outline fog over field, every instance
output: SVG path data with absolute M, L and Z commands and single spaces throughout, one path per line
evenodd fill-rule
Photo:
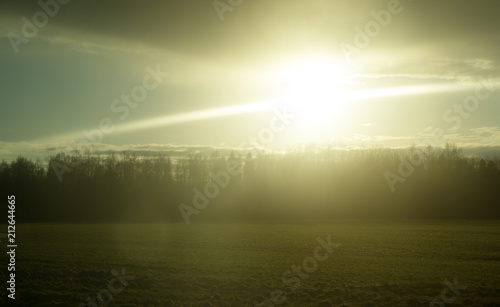
M 41 306 L 500 306 L 500 76 L 499 3 L 487 0 L 373 0 L 277 0 L 185 0 L 181 1 L 11 0 L 0 2 L 0 194 L 5 203 L 0 241 L 5 247 L 0 273 L 7 285 L 0 296 L 1 305 Z

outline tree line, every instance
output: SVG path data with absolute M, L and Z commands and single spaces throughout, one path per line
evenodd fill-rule
M 373 148 L 347 150 L 330 148 L 289 150 L 285 153 L 248 154 L 222 156 L 217 151 L 207 155 L 199 153 L 174 158 L 164 155 L 139 156 L 126 153 L 108 155 L 104 157 L 83 154 L 69 155 L 62 153 L 49 157 L 45 166 L 39 161 L 33 161 L 21 156 L 11 162 L 1 161 L 0 166 L 0 195 L 16 195 L 18 222 L 146 222 L 185 221 L 187 215 L 190 221 L 270 221 L 283 222 L 310 219 L 359 218 L 376 218 L 467 219 L 500 218 L 500 159 L 465 158 L 460 148 L 451 143 L 442 148 L 435 147 L 403 149 Z M 419 163 L 413 163 L 410 172 L 401 177 L 401 166 L 415 154 L 419 150 Z

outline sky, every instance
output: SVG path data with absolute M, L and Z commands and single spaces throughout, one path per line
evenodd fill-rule
M 95 153 L 115 151 L 180 153 L 211 150 L 246 150 L 250 148 L 277 151 L 315 144 L 350 148 L 364 146 L 404 147 L 412 144 L 440 146 L 450 141 L 473 152 L 500 153 L 500 38 L 499 1 L 474 1 L 446 0 L 321 1 L 317 0 L 123 1 L 42 0 L 38 1 L 2 1 L 0 5 L 0 159 L 11 160 L 19 155 L 42 158 L 61 152 L 90 149 Z

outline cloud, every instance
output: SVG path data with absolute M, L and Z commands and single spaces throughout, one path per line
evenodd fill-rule
M 60 8 L 60 12 L 48 22 L 50 26 L 65 28 L 75 32 L 85 32 L 142 44 L 152 48 L 169 49 L 181 54 L 186 54 L 226 61 L 255 59 L 272 54 L 282 54 L 286 50 L 295 52 L 309 48 L 329 49 L 340 55 L 339 45 L 343 42 L 352 43 L 355 33 L 353 29 L 357 27 L 363 28 L 368 22 L 373 20 L 372 11 L 376 12 L 387 8 L 387 0 L 361 1 L 336 1 L 314 0 L 305 2 L 300 0 L 278 1 L 257 0 L 245 1 L 221 23 L 211 1 L 182 0 L 162 1 L 107 1 L 88 0 L 84 1 L 71 1 Z M 442 0 L 438 1 L 401 1 L 403 11 L 393 17 L 390 23 L 362 53 L 386 55 L 387 60 L 378 62 L 391 64 L 394 57 L 404 57 L 418 59 L 428 58 L 428 49 L 436 56 L 466 58 L 472 53 L 487 61 L 499 59 L 497 33 L 499 22 L 496 13 L 500 8 L 500 3 L 493 1 Z M 15 19 L 24 16 L 31 16 L 40 9 L 36 1 L 3 1 L 0 5 L 0 10 Z M 479 65 L 481 69 L 488 67 Z
M 292 0 L 284 2 L 261 0 L 245 1 L 221 24 L 211 2 L 187 1 L 78 1 L 74 0 L 61 9 L 26 47 L 27 52 L 37 52 L 36 59 L 43 59 L 45 54 L 76 53 L 99 56 L 123 56 L 123 67 L 139 66 L 141 73 L 145 65 L 138 65 L 139 61 L 158 63 L 169 62 L 165 66 L 172 75 L 169 85 L 194 87 L 197 91 L 191 91 L 204 99 L 219 100 L 213 93 L 251 92 L 264 93 L 267 81 L 259 74 L 261 66 L 272 65 L 282 57 L 297 55 L 312 50 L 343 58 L 339 46 L 343 42 L 353 43 L 354 27 L 362 27 L 373 18 L 371 12 L 387 8 L 387 0 L 342 2 L 317 0 L 308 1 Z M 440 1 L 402 1 L 404 8 L 378 36 L 372 38 L 370 43 L 355 60 L 347 72 L 356 83 L 381 81 L 391 85 L 405 79 L 418 80 L 422 84 L 446 82 L 461 88 L 465 84 L 475 84 L 491 77 L 490 83 L 500 84 L 500 42 L 497 31 L 500 25 L 497 15 L 500 3 L 492 1 L 479 1 L 444 0 Z M 10 31 L 20 34 L 23 16 L 31 16 L 40 9 L 36 1 L 5 1 L 0 4 L 0 26 L 6 34 Z M 360 134 L 348 136 L 350 140 L 365 142 L 383 143 L 391 146 L 432 136 L 432 129 L 413 135 L 400 136 L 384 134 L 371 136 L 365 132 L 378 129 L 367 122 Z M 140 153 L 163 151 L 173 153 L 211 150 L 202 146 L 160 145 L 148 144 L 143 148 L 132 145 L 106 145 L 96 148 L 96 152 L 129 151 Z M 499 134 L 493 127 L 483 127 L 446 135 L 450 139 L 469 146 L 474 143 L 494 145 L 500 143 Z M 20 154 L 51 154 L 64 149 L 64 144 L 41 145 L 26 143 L 4 143 L 0 148 L 0 155 L 11 158 Z M 76 61 L 83 64 L 82 57 L 75 56 Z M 108 95 L 112 99 L 121 92 Z M 376 120 L 369 117 L 362 122 Z M 6 38 L 2 44 L 10 44 Z M 230 147 L 215 147 L 224 150 Z
M 474 133 L 490 136 L 498 135 L 500 132 L 500 127 L 492 126 L 494 127 L 484 127 L 469 129 Z
M 491 147 L 496 147 L 500 142 L 500 127 L 494 126 L 473 128 L 471 129 L 464 129 L 450 133 L 446 133 L 441 137 L 435 140 L 434 133 L 434 128 L 430 126 L 414 135 L 398 136 L 392 136 L 382 135 L 374 136 L 373 139 L 380 142 L 387 141 L 406 141 L 409 143 L 413 142 L 418 145 L 424 141 L 425 145 L 439 146 L 446 142 L 452 142 L 461 147 L 482 147 L 486 146 Z
M 500 127 L 482 127 L 470 129 L 457 138 L 462 138 L 470 141 L 470 143 L 463 145 L 470 146 L 476 146 L 479 144 L 489 146 L 495 146 L 500 144 Z
M 500 146 L 469 146 L 463 148 L 463 154 L 468 157 L 475 157 L 487 159 L 500 159 Z
M 394 148 L 405 148 L 409 146 L 404 144 L 415 144 L 419 146 L 443 146 L 444 142 L 453 142 L 463 149 L 465 155 L 491 158 L 496 156 L 500 157 L 500 127 L 491 126 L 470 129 L 457 133 L 444 135 L 442 143 L 424 142 L 432 139 L 431 127 L 428 127 L 423 131 L 414 135 L 402 135 L 402 136 L 354 134 L 343 136 L 332 141 L 330 145 L 335 145 L 335 148 L 347 150 L 365 148 L 372 146 Z M 220 145 L 164 144 L 153 143 L 147 144 L 129 144 L 119 145 L 98 143 L 93 145 L 90 154 L 105 156 L 112 153 L 119 154 L 124 152 L 141 156 L 161 154 L 167 155 L 175 159 L 186 155 L 199 153 L 209 155 L 217 151 L 220 155 L 227 156 L 232 152 L 242 156 L 249 152 L 256 153 L 272 152 L 268 149 L 257 147 L 240 147 Z M 0 158 L 7 161 L 15 160 L 20 155 L 34 160 L 39 159 L 43 162 L 49 157 L 61 152 L 71 155 L 75 155 L 75 142 L 67 142 L 48 144 L 38 144 L 26 142 L 6 142 L 0 141 Z
M 471 59 L 467 58 L 457 59 L 438 59 L 434 60 L 430 57 L 426 58 L 396 59 L 390 68 L 382 66 L 375 61 L 371 64 L 366 65 L 362 69 L 366 73 L 356 73 L 350 76 L 355 83 L 363 83 L 362 79 L 404 78 L 408 78 L 420 80 L 439 80 L 456 82 L 463 85 L 475 85 L 487 79 L 495 85 L 500 85 L 500 66 L 492 59 Z
M 233 152 L 243 155 L 250 151 L 255 152 L 266 152 L 270 150 L 258 147 L 247 147 L 243 148 L 239 147 L 224 146 L 206 145 L 172 144 L 158 144 L 154 143 L 148 144 L 133 144 L 117 145 L 98 143 L 94 143 L 90 151 L 90 155 L 107 155 L 113 153 L 117 154 L 125 152 L 130 154 L 143 155 L 150 155 L 161 154 L 168 155 L 174 158 L 190 154 L 200 153 L 203 154 L 210 154 L 217 151 L 220 154 L 226 156 Z M 37 159 L 44 160 L 61 152 L 70 155 L 76 155 L 75 142 L 66 142 L 55 144 L 37 144 L 26 142 L 6 142 L 0 141 L 0 158 L 7 161 L 15 160 L 19 156 L 23 156 L 34 160 Z M 86 154 L 82 151 L 81 154 Z
M 351 42 L 354 38 L 353 27 L 362 27 L 374 18 L 370 12 L 387 8 L 387 0 L 365 2 L 357 1 L 346 2 L 341 5 L 327 1 L 306 2 L 294 0 L 281 3 L 274 3 L 267 1 L 247 1 L 232 13 L 234 17 L 221 24 L 211 2 L 185 1 L 100 1 L 90 0 L 85 1 L 72 1 L 60 8 L 60 12 L 39 31 L 38 37 L 49 44 L 88 54 L 113 53 L 129 53 L 175 59 L 186 64 L 194 62 L 199 63 L 194 76 L 203 75 L 203 80 L 214 80 L 215 67 L 233 67 L 235 62 L 255 63 L 263 59 L 274 60 L 286 53 L 300 53 L 307 46 L 343 57 L 339 47 L 342 42 Z M 402 2 L 404 9 L 362 52 L 351 67 L 351 74 L 367 78 L 409 77 L 419 79 L 439 79 L 473 83 L 489 74 L 500 76 L 500 55 L 496 52 L 500 47 L 496 30 L 500 23 L 495 13 L 500 7 L 500 3 L 489 1 L 474 2 L 445 0 L 437 1 Z M 21 16 L 31 16 L 41 8 L 35 3 L 30 4 L 19 1 L 0 4 L 4 9 L 2 15 L 2 28 L 20 33 L 22 25 Z M 207 72 L 207 63 L 213 64 L 212 68 Z M 205 71 L 198 66 L 205 64 Z M 188 71 L 192 69 L 184 67 L 182 71 Z M 303 33 L 308 33 L 307 40 Z

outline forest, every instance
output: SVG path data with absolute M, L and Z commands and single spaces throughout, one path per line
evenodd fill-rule
M 221 155 L 217 152 L 189 154 L 174 158 L 164 155 L 136 155 L 125 153 L 97 156 L 89 154 L 69 155 L 62 153 L 47 158 L 46 164 L 20 156 L 11 162 L 1 161 L 0 166 L 0 189 L 3 195 L 17 195 L 16 219 L 20 222 L 189 222 L 208 221 L 291 222 L 303 220 L 324 220 L 340 218 L 367 219 L 500 219 L 500 162 L 499 158 L 485 159 L 466 157 L 455 144 L 448 143 L 443 147 L 393 149 L 376 147 L 350 150 L 329 148 L 311 150 L 305 149 L 290 150 L 283 153 Z M 408 162 L 417 159 L 408 169 Z

